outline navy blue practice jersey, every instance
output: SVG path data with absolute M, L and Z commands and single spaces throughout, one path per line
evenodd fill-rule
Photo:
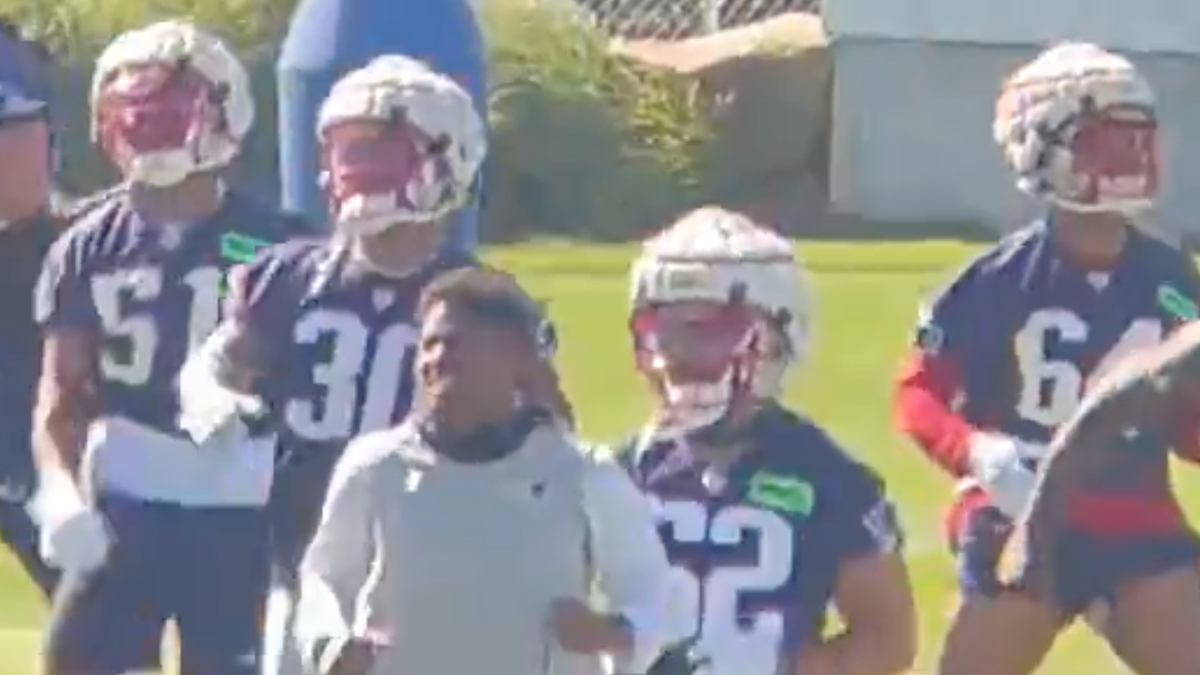
M 1030 442 L 1045 443 L 1076 409 L 1089 380 L 1132 351 L 1156 344 L 1181 324 L 1195 318 L 1200 297 L 1200 279 L 1189 257 L 1168 244 L 1133 228 L 1125 250 L 1114 269 L 1103 272 L 1082 270 L 1063 257 L 1051 240 L 1054 225 L 1041 221 L 1010 235 L 973 261 L 921 310 L 915 344 L 926 355 L 952 365 L 960 395 L 960 413 L 972 426 L 1000 431 Z
M 841 566 L 848 560 L 899 550 L 902 538 L 892 505 L 886 497 L 883 483 L 871 470 L 850 457 L 830 436 L 811 422 L 779 407 L 764 410 L 754 427 L 750 450 L 719 476 L 706 476 L 705 464 L 692 455 L 685 444 L 674 441 L 650 443 L 625 455 L 635 481 L 654 499 L 660 521 L 660 530 L 670 561 L 691 592 L 690 605 L 695 618 L 695 635 L 703 642 L 750 644 L 769 654 L 786 653 L 820 637 Z
M 282 423 L 281 436 L 285 452 L 307 444 L 340 446 L 357 434 L 388 427 L 407 415 L 412 399 L 414 354 L 419 332 L 414 316 L 422 290 L 436 274 L 476 263 L 471 257 L 448 253 L 419 274 L 398 281 L 352 261 L 349 248 L 336 239 L 296 241 L 267 250 L 247 269 L 231 313 L 262 346 L 253 352 L 267 355 L 269 362 L 256 365 L 261 376 L 261 392 Z
M 148 222 L 133 206 L 126 191 L 116 189 L 90 205 L 54 245 L 45 259 L 35 296 L 35 316 L 44 331 L 67 329 L 85 331 L 96 338 L 100 416 L 119 416 L 169 434 L 178 434 L 177 376 L 190 351 L 201 344 L 219 323 L 226 274 L 232 267 L 252 259 L 258 249 L 284 239 L 297 223 L 292 217 L 260 205 L 232 191 L 228 193 L 220 210 L 205 222 L 184 225 Z

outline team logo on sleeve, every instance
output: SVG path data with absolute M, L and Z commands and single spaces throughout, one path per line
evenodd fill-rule
M 801 479 L 764 472 L 758 472 L 751 478 L 747 498 L 751 502 L 776 511 L 806 517 L 812 514 L 815 507 L 816 494 L 812 484 Z
M 547 360 L 551 359 L 556 355 L 558 348 L 558 338 L 556 329 L 553 323 L 547 319 L 543 319 L 539 323 L 536 329 L 535 336 L 537 352 L 540 357 Z
M 1168 285 L 1160 285 L 1156 292 L 1157 303 L 1173 320 L 1183 323 L 1193 321 L 1200 317 L 1200 311 L 1195 303 L 1175 287 Z
M 915 340 L 915 346 L 927 354 L 936 355 L 942 351 L 945 343 L 945 334 L 943 329 L 934 322 L 932 312 L 927 306 L 922 306 L 918 312 L 918 319 Z
M 873 538 L 880 551 L 889 552 L 898 550 L 903 545 L 903 536 L 895 510 L 891 502 L 885 499 L 878 502 L 863 516 L 863 525 Z

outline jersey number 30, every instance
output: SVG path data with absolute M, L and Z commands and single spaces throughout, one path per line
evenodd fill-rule
M 304 439 L 315 441 L 342 440 L 353 434 L 378 430 L 391 424 L 405 376 L 411 372 L 413 348 L 418 336 L 415 328 L 407 323 L 395 323 L 374 337 L 374 352 L 371 356 L 372 334 L 359 316 L 351 312 L 327 309 L 308 312 L 296 324 L 294 337 L 298 344 L 315 344 L 323 338 L 329 339 L 332 347 L 329 360 L 314 366 L 312 373 L 312 382 L 323 390 L 320 400 L 296 399 L 286 403 L 285 418 L 290 428 Z M 355 415 L 361 416 L 356 426 Z
M 1064 308 L 1041 309 L 1031 314 L 1025 325 L 1014 337 L 1014 351 L 1021 380 L 1017 403 L 1017 412 L 1022 418 L 1046 427 L 1056 427 L 1065 422 L 1078 406 L 1088 379 L 1098 377 L 1129 353 L 1158 344 L 1163 338 L 1163 329 L 1159 320 L 1147 318 L 1135 319 L 1109 352 L 1103 356 L 1089 374 L 1085 374 L 1069 361 L 1048 359 L 1047 344 L 1052 338 L 1064 343 L 1085 343 L 1089 337 L 1089 326 L 1075 313 Z
M 681 545 L 703 545 L 718 549 L 742 546 L 752 542 L 756 543 L 754 555 L 747 557 L 756 563 L 740 566 L 716 566 L 700 576 L 682 567 L 674 568 L 678 586 L 687 589 L 681 601 L 681 612 L 695 619 L 696 624 L 687 628 L 703 642 L 727 645 L 732 641 L 775 649 L 781 643 L 784 633 L 784 620 L 781 613 L 769 610 L 747 613 L 740 608 L 745 594 L 774 592 L 784 586 L 792 576 L 795 558 L 792 529 L 782 517 L 772 511 L 737 505 L 722 508 L 709 518 L 706 506 L 692 501 L 666 501 L 661 504 L 660 519 L 671 528 L 670 538 Z

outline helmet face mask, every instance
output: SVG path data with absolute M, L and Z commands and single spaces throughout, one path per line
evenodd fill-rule
M 1151 201 L 1158 192 L 1159 168 L 1158 126 L 1153 111 L 1135 106 L 1115 106 L 1107 109 L 1085 111 L 1076 119 L 1070 154 L 1072 185 L 1064 191 L 1070 193 L 1072 203 L 1083 205 L 1104 205 L 1116 203 Z
M 1152 207 L 1158 195 L 1161 169 L 1155 96 L 1150 84 L 1129 60 L 1092 44 L 1067 42 L 1049 48 L 1011 74 L 1002 85 L 995 109 L 992 133 L 1009 167 L 1016 173 L 1018 189 L 1067 211 L 1082 213 L 1104 213 L 1134 216 Z
M 633 313 L 630 323 L 638 370 L 646 376 L 658 398 L 659 425 L 689 432 L 713 426 L 753 403 L 753 379 L 762 354 L 763 323 L 752 308 L 740 303 L 720 303 L 705 301 L 684 301 L 676 303 L 643 307 Z
M 469 94 L 451 79 L 406 56 L 391 55 L 380 57 L 337 81 L 321 108 L 317 128 L 322 157 L 322 182 L 329 198 L 331 213 L 338 231 L 353 237 L 376 234 L 400 226 L 437 226 L 469 200 L 487 149 L 485 126 Z
M 423 214 L 431 213 L 447 198 L 449 168 L 443 156 L 447 145 L 440 139 L 433 139 L 399 115 L 395 120 L 387 121 L 367 119 L 349 120 L 331 126 L 323 132 L 322 153 L 323 175 L 332 213 L 344 227 L 358 234 L 371 234 L 401 222 L 408 224 L 430 224 L 436 219 Z
M 649 383 L 658 403 L 653 425 L 657 435 L 684 435 L 706 443 L 724 444 L 741 431 L 748 414 L 781 395 L 786 375 L 805 358 L 809 344 L 812 304 L 806 272 L 787 239 L 740 214 L 708 206 L 684 215 L 667 229 L 644 243 L 642 253 L 631 269 L 629 329 L 637 368 Z
M 120 34 L 107 46 L 98 59 L 91 83 L 92 138 L 130 182 L 158 187 L 170 187 L 194 175 L 222 168 L 234 160 L 254 120 L 254 107 L 248 77 L 242 65 L 220 40 L 183 21 L 163 21 Z
M 753 310 L 743 305 L 696 301 L 641 308 L 632 314 L 631 325 L 639 369 L 661 381 L 684 384 L 719 382 L 726 377 L 731 367 L 750 365 L 758 358 L 760 325 Z
M 191 170 L 205 133 L 223 133 L 227 126 L 221 105 L 223 93 L 196 71 L 183 64 L 148 63 L 124 68 L 112 74 L 97 98 L 95 111 L 98 140 L 102 148 L 123 173 L 136 178 L 143 174 L 150 182 L 167 185 L 181 181 Z

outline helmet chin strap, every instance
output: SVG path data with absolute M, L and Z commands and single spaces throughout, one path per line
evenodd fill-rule
M 695 427 L 678 429 L 675 433 L 693 443 L 710 448 L 730 447 L 741 441 L 749 428 L 748 418 L 753 418 L 753 414 L 746 416 L 747 409 L 742 405 L 747 401 L 740 400 L 740 396 L 751 396 L 752 392 L 745 381 L 745 376 L 738 366 L 728 380 L 729 396 L 724 409 L 710 422 Z M 667 427 L 672 426 L 669 416 Z
M 352 259 L 373 271 L 387 277 L 399 280 L 411 277 L 421 272 L 432 259 L 436 256 L 436 252 L 405 265 L 396 265 L 384 263 L 371 255 L 369 247 L 363 245 L 362 237 L 352 237 L 350 248 Z

